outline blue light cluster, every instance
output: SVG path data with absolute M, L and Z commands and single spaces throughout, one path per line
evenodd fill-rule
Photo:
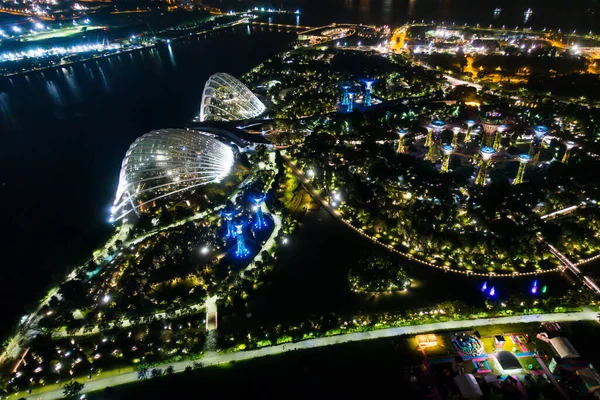
M 267 223 L 264 217 L 261 206 L 264 201 L 264 195 L 259 193 L 258 193 L 251 196 L 252 201 L 256 204 L 256 214 L 254 223 L 253 227 L 257 230 L 260 230 L 267 226 Z
M 237 258 L 243 258 L 247 257 L 250 253 L 245 244 L 245 240 L 243 235 L 243 231 L 244 221 L 242 218 L 237 218 L 232 222 L 235 227 L 235 231 L 236 239 L 237 243 L 235 253 L 234 253 Z
M 231 206 L 227 206 L 221 213 L 224 218 L 225 218 L 227 226 L 227 230 L 226 233 L 225 238 L 230 239 L 235 238 L 236 233 L 232 222 L 233 216 L 238 212 L 235 208 Z

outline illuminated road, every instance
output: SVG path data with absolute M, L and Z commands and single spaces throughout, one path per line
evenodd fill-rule
M 569 214 L 577 210 L 582 205 L 576 205 L 568 207 L 567 207 L 557 211 L 541 216 L 542 221 L 543 220 L 551 220 L 560 216 Z
M 56 19 L 55 18 L 42 15 L 40 15 L 29 12 L 12 9 L 0 8 L 0 13 L 11 14 L 11 15 L 22 16 L 33 17 L 41 20 L 48 21 L 53 21 Z
M 313 29 L 314 27 L 295 25 L 291 25 L 272 23 L 264 22 L 252 21 L 251 23 L 252 25 L 256 25 L 272 27 L 278 27 L 294 29 Z
M 316 200 L 320 203 L 322 207 L 326 209 L 331 215 L 342 221 L 343 221 L 342 216 L 337 210 L 330 205 L 314 187 L 302 172 L 298 168 L 287 155 L 282 152 L 282 156 L 286 163 L 291 169 L 294 174 L 298 179 L 305 190 Z
M 572 313 L 540 314 L 469 320 L 452 321 L 401 327 L 365 332 L 359 332 L 336 336 L 308 340 L 299 342 L 267 347 L 255 350 L 223 354 L 210 354 L 200 360 L 204 366 L 208 366 L 269 356 L 291 351 L 323 347 L 338 344 L 405 335 L 411 335 L 443 330 L 470 330 L 476 327 L 502 324 L 546 322 L 554 321 L 561 322 L 590 320 L 595 320 L 597 312 L 585 307 L 584 311 Z M 85 385 L 83 393 L 102 390 L 108 386 L 112 387 L 137 381 L 137 372 L 130 372 L 101 379 L 89 381 L 81 380 Z M 29 400 L 54 400 L 63 398 L 62 390 L 55 390 L 43 394 L 31 395 L 25 398 Z M 182 372 L 187 367 L 192 365 L 194 361 L 183 361 L 156 366 L 162 368 L 173 366 L 175 372 Z
M 478 91 L 482 89 L 482 85 L 462 80 L 453 77 L 449 75 L 443 75 L 446 80 L 448 81 L 450 85 L 454 87 L 463 85 L 473 87 L 477 89 Z M 435 70 L 437 69 L 431 67 L 428 65 L 421 62 L 418 64 L 420 65 L 427 69 L 436 71 Z
M 477 90 L 481 90 L 482 89 L 482 85 L 462 80 L 453 77 L 449 75 L 444 75 L 444 76 L 449 83 L 453 86 L 462 86 L 460 85 L 470 86 L 476 88 Z

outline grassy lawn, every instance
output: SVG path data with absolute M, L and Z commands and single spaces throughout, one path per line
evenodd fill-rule
M 103 26 L 78 26 L 76 27 L 70 27 L 57 29 L 49 32 L 45 32 L 35 33 L 27 36 L 22 39 L 25 41 L 36 41 L 57 38 L 62 38 L 78 34 L 84 31 L 84 30 L 88 32 L 99 29 L 103 29 Z
M 524 369 L 524 370 L 529 371 L 543 370 L 539 363 L 534 357 L 530 356 L 527 357 L 518 357 L 519 361 Z
M 531 337 L 539 326 L 539 323 L 535 322 L 536 323 L 523 323 L 491 325 L 478 327 L 476 328 L 482 337 L 492 337 L 496 335 L 504 335 L 506 340 L 506 346 L 513 344 L 508 335 L 512 333 L 527 333 Z
M 284 187 L 283 193 L 280 199 L 284 205 L 290 212 L 299 216 L 305 215 L 306 211 L 313 208 L 313 201 L 311 196 L 303 189 L 298 180 L 291 172 L 289 168 L 286 171 Z

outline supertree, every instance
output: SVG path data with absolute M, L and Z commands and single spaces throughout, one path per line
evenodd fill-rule
M 442 147 L 443 155 L 443 160 L 441 170 L 441 172 L 445 173 L 448 172 L 450 157 L 454 150 L 454 147 L 451 145 L 445 145 Z
M 467 130 L 464 141 L 465 143 L 469 143 L 471 140 L 471 135 L 472 129 L 475 124 L 475 121 L 473 120 L 468 120 L 466 121 L 468 129 Z
M 349 113 L 353 111 L 354 95 L 354 93 L 348 93 L 348 97 L 347 110 L 345 110 Z
M 527 165 L 530 161 L 532 157 L 528 154 L 520 154 L 518 159 L 520 163 L 518 171 L 516 176 L 513 182 L 513 184 L 520 184 L 523 182 L 525 170 Z
M 483 128 L 485 134 L 482 143 L 485 146 L 493 146 L 494 136 L 497 131 L 498 127 L 504 122 L 505 118 L 504 112 L 498 109 L 491 109 L 480 115 L 481 124 Z
M 349 101 L 349 91 L 350 85 L 346 83 L 344 83 L 340 85 L 342 89 L 342 103 L 340 103 L 344 106 L 347 106 Z
M 431 121 L 427 128 L 428 132 L 426 141 L 425 146 L 429 147 L 427 154 L 426 153 L 425 159 L 434 162 L 438 161 L 440 157 L 440 149 L 441 147 L 439 142 L 440 136 L 446 127 L 446 122 L 438 119 Z
M 267 226 L 261 207 L 264 201 L 264 195 L 261 193 L 256 193 L 251 196 L 251 198 L 255 205 L 255 212 L 256 216 L 253 227 L 257 230 L 261 230 L 262 228 Z
M 487 176 L 487 170 L 491 157 L 497 152 L 491 147 L 485 146 L 480 148 L 480 153 L 482 158 L 479 167 L 479 171 L 475 183 L 477 185 L 483 186 L 486 184 Z
M 532 162 L 536 164 L 539 158 L 542 141 L 549 132 L 549 130 L 546 126 L 538 125 L 533 127 L 534 138 L 531 143 L 530 154 L 532 157 Z
M 233 225 L 235 228 L 235 232 L 237 243 L 235 252 L 235 256 L 239 258 L 243 258 L 249 255 L 250 251 L 246 248 L 245 241 L 243 234 L 244 219 L 240 218 L 235 218 L 233 221 Z
M 221 211 L 221 214 L 226 221 L 227 227 L 225 238 L 230 239 L 235 237 L 235 231 L 234 227 L 232 223 L 233 216 L 237 213 L 237 211 L 233 205 L 229 204 Z
M 364 105 L 368 107 L 371 106 L 371 90 L 373 82 L 374 81 L 368 80 L 364 82 L 365 84 L 365 90 Z
M 496 131 L 495 136 L 492 147 L 497 151 L 499 151 L 503 132 L 505 132 L 507 128 L 507 126 L 503 124 L 498 127 Z
M 455 127 L 451 130 L 453 131 L 452 144 L 453 147 L 457 147 L 458 143 L 458 136 L 461 131 L 461 128 L 459 127 Z
M 431 146 L 431 144 L 433 141 L 433 130 L 431 127 L 427 127 L 427 134 L 425 142 L 425 146 L 427 147 Z
M 561 162 L 567 164 L 569 160 L 571 152 L 572 149 L 576 146 L 574 142 L 572 141 L 568 141 L 565 146 L 566 146 L 566 149 Z
M 398 142 L 397 152 L 400 153 L 405 153 L 404 138 L 408 132 L 408 130 L 406 129 L 400 129 L 398 132 L 399 139 Z

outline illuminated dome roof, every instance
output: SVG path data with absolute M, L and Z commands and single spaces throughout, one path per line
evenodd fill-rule
M 243 84 L 231 75 L 224 73 L 218 73 L 211 76 L 204 87 L 200 111 L 200 121 L 215 120 L 223 120 L 227 121 L 248 119 L 253 118 L 263 113 L 266 109 L 263 103 Z
M 211 136 L 197 131 L 177 129 L 161 129 L 145 134 L 137 139 L 130 147 L 122 163 L 118 186 L 112 211 L 112 218 L 116 220 L 157 200 L 198 186 L 217 181 L 228 175 L 235 159 L 232 149 Z

